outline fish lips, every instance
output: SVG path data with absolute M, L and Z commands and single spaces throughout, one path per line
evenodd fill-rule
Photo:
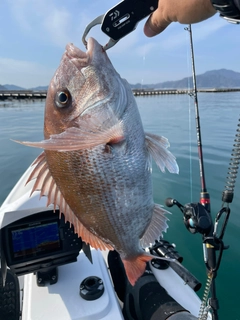
M 100 53 L 101 55 L 105 54 L 105 51 L 104 51 L 102 46 L 94 39 L 93 38 L 89 38 L 87 44 L 87 51 L 85 52 L 80 49 L 72 44 L 72 43 L 67 44 L 65 54 L 72 63 L 79 69 L 86 67 L 91 64 L 94 59 L 94 57 L 98 56 Z
M 90 54 L 89 56 L 88 52 L 84 52 L 75 46 L 71 43 L 70 43 L 66 45 L 66 50 L 65 54 L 68 59 L 79 69 L 80 69 L 89 65 L 90 63 Z

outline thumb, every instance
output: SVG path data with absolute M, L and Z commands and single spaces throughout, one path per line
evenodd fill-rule
M 166 20 L 162 15 L 162 12 L 159 10 L 154 11 L 150 17 L 149 17 L 144 26 L 144 33 L 147 37 L 151 37 L 155 36 L 165 30 L 167 27 L 171 22 Z

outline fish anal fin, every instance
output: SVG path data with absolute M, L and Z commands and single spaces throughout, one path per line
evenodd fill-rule
M 80 238 L 81 237 L 83 241 L 87 244 L 88 244 L 93 248 L 103 250 L 113 250 L 113 247 L 105 242 L 96 235 L 89 231 L 81 222 L 76 216 L 66 202 L 64 198 L 63 197 L 61 201 L 64 209 L 63 211 L 61 207 L 59 208 L 61 212 L 65 215 L 65 220 L 69 221 L 74 227 L 75 234 L 76 232 Z
M 169 143 L 167 138 L 155 135 L 156 134 L 145 133 L 145 140 L 147 149 L 149 153 L 152 157 L 162 172 L 165 172 L 165 168 L 167 168 L 169 172 L 174 173 L 179 173 L 179 169 L 178 165 L 174 156 L 167 148 L 169 147 Z
M 144 272 L 146 268 L 146 263 L 154 258 L 153 257 L 153 256 L 148 255 L 143 253 L 143 254 L 130 259 L 122 259 L 122 261 L 124 265 L 126 273 L 126 274 L 131 285 L 134 286 L 136 282 L 141 276 Z
M 65 220 L 70 222 L 74 227 L 75 232 L 81 237 L 84 242 L 91 245 L 92 248 L 103 250 L 113 250 L 113 247 L 109 244 L 106 243 L 91 232 L 82 224 L 73 212 L 66 201 L 56 183 L 49 170 L 44 151 L 33 163 L 35 166 L 30 174 L 28 181 L 32 180 L 36 178 L 31 194 L 35 191 L 40 191 L 40 199 L 43 195 L 47 197 L 47 206 L 53 203 L 54 210 L 59 208 L 60 214 L 63 213 L 65 217 Z
M 75 231 L 82 239 L 85 243 L 90 245 L 93 248 L 101 250 L 114 250 L 114 248 L 109 244 L 108 244 L 101 239 L 96 235 L 95 235 L 91 232 L 76 218 L 73 219 L 76 221 L 72 222 L 70 221 L 72 220 L 71 218 L 67 220 L 69 220 L 74 226 Z M 74 217 L 76 216 L 72 213 L 74 216 Z
M 149 247 L 150 244 L 155 242 L 155 240 L 158 240 L 161 235 L 164 230 L 165 233 L 168 227 L 167 221 L 168 219 L 165 215 L 171 212 L 166 211 L 163 207 L 157 204 L 155 204 L 153 209 L 153 213 L 151 221 L 146 230 L 143 236 L 140 240 L 140 244 L 141 244 L 143 248 Z

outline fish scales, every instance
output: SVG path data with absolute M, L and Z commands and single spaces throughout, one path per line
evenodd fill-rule
M 130 254 L 135 246 L 137 250 L 139 246 L 139 237 L 144 233 L 145 225 L 141 220 L 150 221 L 152 214 L 153 201 L 150 196 L 152 192 L 151 183 L 151 177 L 146 168 L 148 164 L 147 149 L 144 154 L 139 153 L 139 149 L 143 149 L 145 141 L 139 114 L 130 105 L 130 110 L 126 112 L 126 127 L 129 127 L 128 122 L 131 121 L 131 125 L 135 129 L 126 134 L 131 135 L 128 142 L 128 150 L 125 143 L 116 147 L 110 152 L 106 152 L 105 146 L 99 146 L 89 150 L 70 153 L 58 153 L 58 163 L 56 166 L 56 152 L 46 151 L 46 157 L 51 173 L 60 189 L 66 201 L 85 226 L 91 225 L 91 230 L 100 236 L 105 239 L 102 229 L 107 228 L 109 231 L 108 236 L 110 243 L 114 243 L 116 250 L 120 251 L 123 246 L 123 242 L 128 243 Z M 133 236 L 126 239 L 126 235 L 132 234 Z M 73 197 L 73 192 L 79 196 Z M 135 210 L 139 213 L 134 215 Z M 145 195 L 145 205 L 143 195 Z M 137 137 L 142 136 L 141 140 Z M 115 161 L 111 160 L 116 157 Z M 125 117 L 123 114 L 123 121 Z
M 155 204 L 153 200 L 151 169 L 151 159 L 152 157 L 163 172 L 167 168 L 170 172 L 177 173 L 178 167 L 174 156 L 167 150 L 169 144 L 166 138 L 144 132 L 139 112 L 130 87 L 126 81 L 121 78 L 115 70 L 103 49 L 94 39 L 90 38 L 88 42 L 88 49 L 86 53 L 71 44 L 67 45 L 59 67 L 56 72 L 49 86 L 46 102 L 44 128 L 44 140 L 40 142 L 22 142 L 26 145 L 43 148 L 43 152 L 34 163 L 33 171 L 28 180 L 36 179 L 33 190 L 41 190 L 41 195 L 48 196 L 48 204 L 52 203 L 64 213 L 66 218 L 74 225 L 75 229 L 85 242 L 96 248 L 116 250 L 120 253 L 130 283 L 134 284 L 144 271 L 146 262 L 153 258 L 142 249 L 160 236 L 167 227 L 166 211 L 159 205 Z

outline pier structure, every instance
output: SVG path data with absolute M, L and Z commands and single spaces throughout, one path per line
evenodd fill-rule
M 24 99 L 29 99 L 33 100 L 38 99 L 45 99 L 47 95 L 47 91 L 43 91 L 23 90 L 3 90 L 5 91 L 0 91 L 0 101 L 3 100 Z M 151 96 L 171 94 L 190 94 L 192 91 L 192 89 L 132 89 L 134 96 Z M 206 89 L 199 89 L 196 91 L 201 92 L 209 93 L 226 92 L 231 92 L 240 91 L 240 88 L 208 88 Z
M 22 99 L 45 99 L 47 95 L 47 91 L 41 91 L 23 90 L 6 90 L 4 91 L 0 91 L 0 101 L 3 100 Z
M 192 92 L 192 89 L 134 89 L 132 90 L 135 97 L 136 96 L 145 96 L 154 95 L 173 94 L 188 94 Z M 199 89 L 196 91 L 201 92 L 209 93 L 226 92 L 231 92 L 240 91 L 240 88 L 207 88 L 205 89 Z
M 181 90 L 177 89 L 158 89 L 132 89 L 134 96 L 147 96 L 152 95 L 150 96 L 157 95 L 174 94 L 187 94 L 189 91 L 186 89 Z

